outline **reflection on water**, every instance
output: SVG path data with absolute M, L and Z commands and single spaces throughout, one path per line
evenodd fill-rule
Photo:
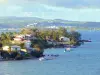
M 0 75 L 41 75 L 39 74 L 44 75 L 100 75 L 100 65 L 99 67 L 100 63 L 100 40 L 99 38 L 100 32 L 92 32 L 94 33 L 88 32 L 80 32 L 84 35 L 82 37 L 86 39 L 90 38 L 94 41 L 90 43 L 85 43 L 85 44 L 77 48 L 73 48 L 72 51 L 68 52 L 64 52 L 64 49 L 60 48 L 62 49 L 49 49 L 45 51 L 45 54 L 59 54 L 60 56 L 53 60 L 45 61 L 40 61 L 36 59 L 37 60 L 30 60 L 14 61 L 1 61 L 0 64 Z M 96 37 L 97 36 L 99 37 Z

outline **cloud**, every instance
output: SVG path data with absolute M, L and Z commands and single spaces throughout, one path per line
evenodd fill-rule
M 0 14 L 0 16 L 16 16 L 21 15 L 19 14 L 23 11 L 23 7 L 15 5 L 12 5 L 8 6 L 0 6 L 0 11 L 1 9 Z
M 99 5 L 100 1 L 100 0 L 25 0 L 28 2 L 34 2 L 48 5 L 55 6 L 63 7 L 70 8 L 78 8 L 91 7 L 97 8 L 100 7 L 100 3 Z
M 4 4 L 8 3 L 8 0 L 0 0 L 0 4 Z
M 82 21 L 100 21 L 100 4 L 99 6 L 100 1 L 98 0 L 9 0 L 7 4 L 1 5 L 0 6 L 0 11 L 1 9 L 0 16 L 4 15 L 2 16 L 21 16 L 36 17 L 45 18 L 49 19 L 47 18 L 53 19 L 57 18 L 69 20 Z
M 2 2 L 7 2 L 7 3 L 9 4 L 22 5 L 27 5 L 34 4 L 32 5 L 37 4 L 42 4 L 50 6 L 62 7 L 69 8 L 88 8 L 86 7 L 93 8 L 100 8 L 100 3 L 99 5 L 100 1 L 100 0 L 8 0 L 8 1 L 8 2 L 7 1 L 7 0 L 1 0 L 0 0 L 0 4 Z

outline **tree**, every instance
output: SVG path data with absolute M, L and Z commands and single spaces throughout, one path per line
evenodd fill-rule
M 43 46 L 41 45 L 43 44 L 35 44 L 34 47 L 36 50 L 36 51 L 43 52 L 44 50 Z
M 35 36 L 36 36 L 36 33 L 37 29 L 33 28 L 25 28 L 21 30 L 20 34 L 31 34 Z
M 43 52 L 44 52 L 43 46 L 39 44 L 35 44 L 33 47 L 36 49 L 33 51 L 31 51 L 31 55 L 38 58 L 42 56 L 43 56 Z
M 66 28 L 61 27 L 58 29 L 58 33 L 60 37 L 63 36 L 67 37 L 68 35 L 68 33 Z
M 71 31 L 69 34 L 70 42 L 70 44 L 75 45 L 79 45 L 82 44 L 78 41 L 81 40 L 81 34 L 75 31 Z
M 11 43 L 11 35 L 8 33 L 2 33 L 1 36 L 1 43 L 4 45 L 10 45 Z
M 3 46 L 2 43 L 0 43 L 0 49 L 1 51 Z M 0 42 L 1 42 L 1 41 L 0 40 Z

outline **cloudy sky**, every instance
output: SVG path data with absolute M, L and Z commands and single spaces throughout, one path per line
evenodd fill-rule
M 100 0 L 0 0 L 0 16 L 11 16 L 26 17 L 36 17 L 48 19 L 59 19 L 57 18 L 62 19 L 68 20 L 79 21 L 93 21 L 100 22 Z

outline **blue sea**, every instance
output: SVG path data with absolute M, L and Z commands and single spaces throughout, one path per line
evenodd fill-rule
M 72 50 L 68 52 L 64 52 L 65 49 L 63 48 L 51 49 L 45 50 L 45 53 L 43 54 L 57 54 L 60 56 L 55 58 L 51 60 L 49 60 L 39 61 L 38 59 L 34 59 L 17 61 L 0 61 L 0 75 L 100 75 L 100 31 L 78 31 L 82 34 L 82 38 L 85 39 L 90 39 L 93 41 L 88 43 L 84 43 L 84 45 L 79 46 L 81 47 L 70 49 Z

